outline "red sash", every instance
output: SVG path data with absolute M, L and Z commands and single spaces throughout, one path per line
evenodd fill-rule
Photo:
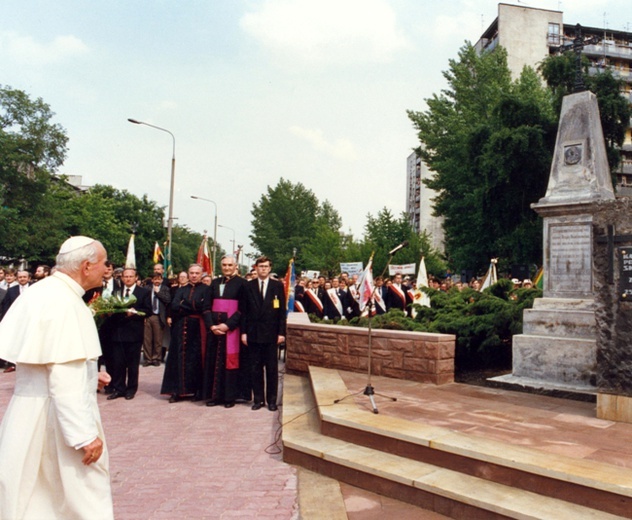
M 322 314 L 323 311 L 323 305 L 321 301 L 318 296 L 314 294 L 312 290 L 307 289 L 306 288 L 305 293 L 312 301 L 317 307 Z
M 240 333 L 239 328 L 234 328 L 236 329 L 227 331 L 225 335 L 226 339 L 226 369 L 239 369 Z M 221 313 L 226 313 L 230 318 L 238 309 L 238 301 L 230 299 L 221 299 L 217 298 L 213 300 L 212 308 L 212 312 Z
M 406 298 L 404 292 L 398 287 L 394 284 L 391 284 L 390 289 L 393 290 L 396 295 L 401 299 L 404 310 L 406 307 Z

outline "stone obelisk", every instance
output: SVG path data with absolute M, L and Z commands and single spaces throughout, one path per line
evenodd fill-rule
M 544 283 L 543 298 L 535 300 L 533 308 L 524 312 L 523 334 L 513 336 L 513 374 L 491 380 L 500 383 L 563 393 L 596 394 L 596 337 L 593 277 L 593 246 L 592 225 L 595 202 L 614 199 L 614 194 L 596 97 L 589 90 L 566 96 L 563 101 L 554 155 L 546 195 L 531 207 L 543 218 Z

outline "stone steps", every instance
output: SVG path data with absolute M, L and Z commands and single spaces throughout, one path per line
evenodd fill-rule
M 420 506 L 454 518 L 537 518 L 566 519 L 632 517 L 632 478 L 627 470 L 606 464 L 542 453 L 519 446 L 509 445 L 440 428 L 359 410 L 337 371 L 310 367 L 310 380 L 287 375 L 284 384 L 283 427 L 284 460 L 366 489 Z

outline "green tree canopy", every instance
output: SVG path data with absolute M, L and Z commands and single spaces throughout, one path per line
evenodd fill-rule
M 468 268 L 483 272 L 492 257 L 498 257 L 506 263 L 541 263 L 541 226 L 530 205 L 544 195 L 549 172 L 555 129 L 552 97 L 541 85 L 534 71 L 527 66 L 517 81 L 512 82 L 506 60 L 506 51 L 501 48 L 479 55 L 471 44 L 467 43 L 460 50 L 458 60 L 449 60 L 449 70 L 444 73 L 449 87 L 426 101 L 428 108 L 425 112 L 408 112 L 422 143 L 418 153 L 434 173 L 434 177 L 425 181 L 427 186 L 437 191 L 434 209 L 436 214 L 445 217 L 446 252 L 451 266 L 460 269 Z
M 250 237 L 254 246 L 263 254 L 271 258 L 277 272 L 283 271 L 293 254 L 293 249 L 297 250 L 296 259 L 297 265 L 304 269 L 325 269 L 332 263 L 332 255 L 323 248 L 330 248 L 334 252 L 340 249 L 341 238 L 340 233 L 341 221 L 337 211 L 326 201 L 321 205 L 315 194 L 301 183 L 295 184 L 281 178 L 275 187 L 268 186 L 267 192 L 262 195 L 258 203 L 253 204 L 252 215 L 252 233 Z
M 58 246 L 61 213 L 59 207 L 51 207 L 49 192 L 58 190 L 59 186 L 53 183 L 51 175 L 65 160 L 67 138 L 64 129 L 51 121 L 54 115 L 49 106 L 40 98 L 33 100 L 23 91 L 0 86 L 0 228 L 4 232 L 0 244 L 0 256 L 10 259 L 34 257 L 45 258 L 50 256 L 53 241 Z

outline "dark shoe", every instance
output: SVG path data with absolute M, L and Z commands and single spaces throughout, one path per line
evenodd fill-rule
M 251 409 L 256 411 L 257 410 L 261 409 L 263 407 L 264 403 L 256 403 L 252 405 Z
M 178 395 L 174 394 L 172 394 L 168 402 L 171 403 L 176 403 L 180 401 L 180 399 Z
M 15 366 L 10 366 L 4 369 L 4 373 L 9 373 L 17 371 Z
M 269 404 L 268 407 L 269 410 L 274 412 L 278 410 L 278 408 L 276 404 Z
M 151 364 L 154 366 L 159 366 L 157 367 L 161 366 L 161 362 L 159 361 L 155 361 Z
M 107 400 L 113 400 L 122 397 L 124 397 L 125 394 L 121 393 L 123 392 L 113 391 L 107 398 Z
M 218 405 L 221 404 L 215 401 L 211 400 L 211 401 L 206 402 L 206 406 L 211 407 L 213 407 Z
M 135 393 L 132 393 L 130 392 L 125 394 L 125 399 L 128 400 L 134 399 L 135 395 Z
M 144 361 L 146 362 L 143 362 L 142 366 L 145 367 L 151 366 L 153 364 L 148 361 Z
M 227 402 L 229 403 L 225 403 L 224 406 L 226 408 L 231 408 L 235 406 L 235 403 L 233 402 Z
M 111 394 L 115 391 L 114 390 L 111 386 L 105 386 L 104 389 L 104 393 L 107 395 Z

